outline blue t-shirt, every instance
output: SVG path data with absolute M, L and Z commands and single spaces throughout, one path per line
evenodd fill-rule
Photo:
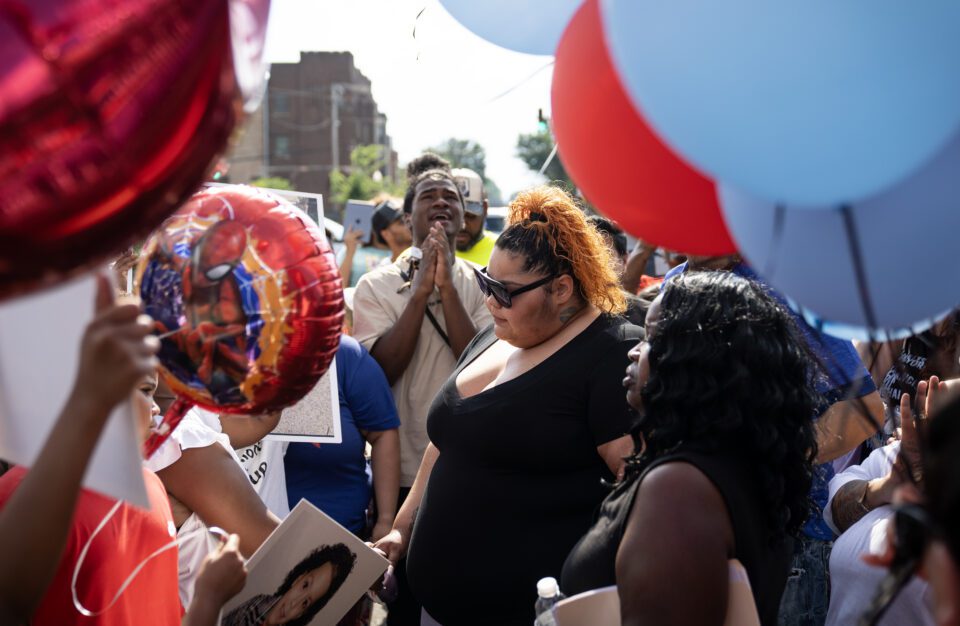
M 342 436 L 342 444 L 290 443 L 284 461 L 288 498 L 291 508 L 303 497 L 346 528 L 357 534 L 366 527 L 365 515 L 371 496 L 371 480 L 364 454 L 365 442 L 359 430 L 380 431 L 398 428 L 400 423 L 390 387 L 379 365 L 355 339 L 343 335 L 336 356 Z
M 817 389 L 828 401 L 822 408 L 821 415 L 831 404 L 846 398 L 849 393 L 855 398 L 865 396 L 877 390 L 876 386 L 851 342 L 827 335 L 810 326 L 801 316 L 797 314 L 782 295 L 767 285 L 747 264 L 739 263 L 731 270 L 734 274 L 763 284 L 771 295 L 783 304 L 793 317 L 808 346 L 824 367 L 825 375 L 817 380 Z M 822 510 L 828 499 L 828 483 L 835 473 L 832 464 L 827 463 L 816 467 L 810 496 L 819 509 L 811 514 L 804 527 L 804 534 L 816 539 L 833 540 L 834 534 L 822 519 Z M 665 277 L 665 282 L 687 270 L 686 262 L 670 270 Z

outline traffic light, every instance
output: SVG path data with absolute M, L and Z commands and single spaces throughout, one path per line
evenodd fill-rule
M 548 119 L 544 116 L 542 107 L 538 111 L 538 127 L 541 132 L 546 132 L 549 130 L 549 126 Z

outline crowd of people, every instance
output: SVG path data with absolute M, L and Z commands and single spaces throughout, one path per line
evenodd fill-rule
M 370 241 L 348 230 L 339 262 L 350 311 L 336 359 L 342 444 L 282 443 L 264 438 L 277 426 L 281 414 L 234 416 L 193 409 L 142 469 L 151 507 L 143 510 L 82 488 L 81 479 L 111 410 L 136 391 L 138 424 L 145 435 L 174 398 L 158 374 L 158 341 L 136 303 L 119 299 L 107 276 L 100 276 L 94 317 L 82 340 L 80 369 L 70 398 L 33 467 L 2 466 L 0 500 L 0 624 L 218 624 L 224 604 L 244 586 L 246 561 L 303 498 L 388 557 L 393 568 L 339 623 L 345 626 L 371 624 L 373 602 L 385 602 L 388 625 L 528 626 L 534 621 L 537 580 L 553 575 L 567 595 L 616 586 L 622 624 L 731 624 L 731 592 L 740 566 L 750 588 L 754 623 L 769 625 L 919 624 L 960 625 L 960 403 L 952 395 L 960 373 L 960 313 L 907 340 L 853 345 L 812 328 L 738 256 L 689 258 L 639 242 L 632 248 L 617 224 L 588 212 L 577 198 L 555 185 L 521 191 L 510 204 L 506 229 L 496 236 L 483 229 L 489 205 L 481 176 L 428 153 L 410 163 L 405 198 L 377 198 Z M 275 592 L 229 614 L 229 624 L 307 623 L 320 607 L 296 588 L 312 569 L 304 564 Z M 126 579 L 143 561 L 173 541 L 178 547 L 156 555 L 132 581 Z M 661 277 L 650 269 L 658 253 L 670 269 Z M 349 568 L 330 566 L 326 576 L 342 581 Z M 257 612 L 262 599 L 282 608 Z

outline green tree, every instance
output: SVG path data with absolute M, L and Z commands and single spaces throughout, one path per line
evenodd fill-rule
M 295 191 L 294 187 L 288 179 L 280 177 L 260 177 L 250 182 L 250 185 L 265 188 L 282 190 Z
M 384 191 L 393 195 L 397 195 L 398 190 L 395 184 L 381 175 L 384 164 L 383 151 L 382 145 L 359 145 L 351 151 L 349 173 L 336 170 L 330 173 L 331 198 L 333 202 L 341 206 L 351 199 L 364 200 L 372 199 L 378 194 Z
M 532 171 L 539 172 L 548 158 L 554 147 L 554 141 L 550 131 L 541 129 L 536 133 L 519 135 L 517 143 L 516 154 Z M 549 180 L 563 182 L 564 186 L 571 190 L 575 188 L 575 184 L 566 171 L 558 155 L 555 155 L 543 173 Z
M 465 168 L 470 169 L 477 173 L 484 182 L 484 188 L 491 206 L 498 206 L 503 204 L 502 193 L 497 184 L 486 175 L 486 158 L 485 149 L 476 141 L 451 138 L 439 145 L 427 149 L 448 160 L 453 168 Z
M 476 172 L 482 179 L 486 180 L 486 160 L 485 149 L 476 141 L 451 138 L 441 144 L 427 149 L 448 160 L 453 168 L 467 168 Z

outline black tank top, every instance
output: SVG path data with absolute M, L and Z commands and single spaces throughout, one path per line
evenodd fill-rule
M 793 550 L 793 540 L 784 535 L 772 538 L 767 529 L 766 514 L 758 482 L 747 464 L 730 455 L 707 454 L 689 450 L 681 450 L 654 460 L 639 476 L 617 485 L 601 505 L 594 525 L 581 539 L 568 556 L 562 570 L 561 589 L 567 596 L 616 584 L 615 567 L 616 556 L 639 485 L 646 473 L 667 462 L 685 462 L 695 466 L 718 488 L 730 514 L 735 543 L 735 558 L 740 560 L 746 569 L 762 625 L 776 625 L 779 605 L 788 574 Z

